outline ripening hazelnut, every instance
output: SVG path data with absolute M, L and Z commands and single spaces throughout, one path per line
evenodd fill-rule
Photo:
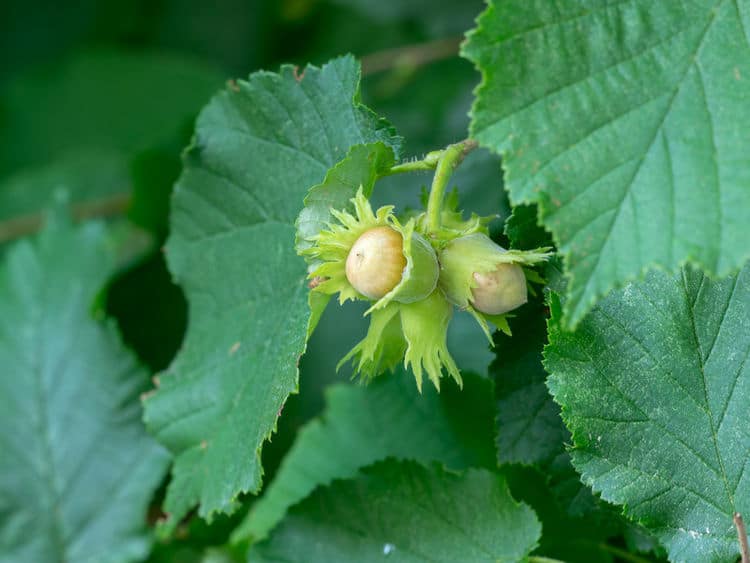
M 526 279 L 522 267 L 516 264 L 499 264 L 494 271 L 487 273 L 474 272 L 473 277 L 477 285 L 472 288 L 472 304 L 478 311 L 492 315 L 499 315 L 512 310 L 526 303 L 528 299 L 527 292 Z
M 460 307 L 465 308 L 471 305 L 478 311 L 490 315 L 499 315 L 515 309 L 527 302 L 527 287 L 525 273 L 520 265 L 503 259 L 507 251 L 495 243 L 485 235 L 478 232 L 451 240 L 442 251 L 440 257 L 441 270 L 440 277 L 440 285 L 449 300 Z
M 388 225 L 370 229 L 361 235 L 353 245 L 347 257 L 345 268 L 347 280 L 361 294 L 371 299 L 380 299 L 398 285 L 401 280 L 407 261 L 403 251 L 403 240 L 402 235 Z

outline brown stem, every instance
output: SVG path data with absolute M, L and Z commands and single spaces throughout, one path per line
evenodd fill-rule
M 740 545 L 741 555 L 741 563 L 750 563 L 750 550 L 748 546 L 748 538 L 747 533 L 743 519 L 740 513 L 735 513 L 733 518 L 735 526 L 737 530 Z
M 372 53 L 362 57 L 362 75 L 367 76 L 400 67 L 417 67 L 433 62 L 457 56 L 463 36 L 454 36 L 424 43 L 388 49 Z
M 110 217 L 125 213 L 129 206 L 131 197 L 129 193 L 118 193 L 107 197 L 74 204 L 71 207 L 73 217 L 77 220 L 81 220 L 94 217 Z M 16 238 L 36 232 L 44 222 L 44 213 L 34 213 L 16 217 L 0 222 L 0 244 L 7 242 Z

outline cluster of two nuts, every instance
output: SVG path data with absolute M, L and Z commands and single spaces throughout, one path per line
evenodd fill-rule
M 472 233 L 449 241 L 434 261 L 434 284 L 424 297 L 432 291 L 438 283 L 448 299 L 460 308 L 466 308 L 468 303 L 478 311 L 490 315 L 500 315 L 523 305 L 527 300 L 526 278 L 521 265 L 510 263 L 496 263 L 498 256 L 504 254 L 505 250 L 482 233 Z M 385 296 L 401 282 L 407 263 L 403 250 L 403 236 L 390 226 L 380 226 L 368 230 L 359 237 L 350 249 L 345 266 L 346 277 L 351 285 L 360 293 L 370 299 L 376 300 Z M 468 301 L 461 290 L 462 283 L 471 287 L 471 296 Z M 482 269 L 480 264 L 493 264 L 489 271 Z M 415 233 L 411 236 L 422 237 Z

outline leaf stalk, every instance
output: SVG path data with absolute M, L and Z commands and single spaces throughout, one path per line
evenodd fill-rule
M 449 181 L 456 167 L 462 162 L 466 155 L 477 147 L 476 141 L 468 139 L 464 141 L 450 145 L 443 151 L 438 160 L 431 188 L 427 206 L 427 227 L 430 232 L 436 232 L 440 227 L 444 195 Z
M 750 563 L 750 550 L 748 546 L 748 538 L 746 528 L 742 517 L 740 513 L 736 512 L 733 518 L 735 526 L 737 530 L 741 553 L 741 563 Z

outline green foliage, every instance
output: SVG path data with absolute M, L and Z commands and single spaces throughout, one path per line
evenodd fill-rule
M 552 400 L 545 385 L 546 373 L 542 365 L 542 347 L 546 338 L 545 331 L 544 312 L 538 304 L 530 304 L 521 314 L 520 318 L 511 319 L 510 324 L 513 336 L 498 332 L 496 336 L 496 346 L 497 358 L 490 368 L 495 380 L 497 399 L 497 450 L 499 463 L 536 464 L 547 465 L 563 452 L 564 443 L 568 441 L 568 434 L 560 420 L 559 409 Z
M 308 319 L 304 262 L 294 254 L 294 222 L 308 188 L 322 180 L 330 166 L 342 159 L 351 145 L 364 141 L 396 141 L 387 125 L 358 103 L 359 68 L 352 58 L 346 56 L 320 68 L 308 67 L 301 73 L 286 65 L 279 74 L 260 72 L 218 94 L 199 115 L 194 142 L 185 154 L 185 169 L 177 184 L 172 206 L 171 233 L 167 248 L 170 269 L 184 289 L 190 302 L 189 323 L 183 347 L 168 371 L 160 379 L 160 388 L 146 403 L 145 419 L 150 431 L 177 455 L 166 501 L 167 527 L 173 527 L 196 503 L 203 518 L 217 511 L 233 511 L 238 494 L 259 489 L 261 482 L 260 448 L 273 430 L 287 396 L 297 388 L 297 363 L 304 350 Z
M 740 267 L 750 255 L 746 226 L 750 205 L 747 190 L 750 174 L 747 147 L 750 113 L 746 96 L 750 65 L 746 1 L 668 0 L 660 2 L 569 2 L 562 6 L 544 1 L 494 0 L 479 20 L 463 50 L 484 74 L 472 112 L 471 136 L 504 156 L 506 183 L 513 204 L 538 203 L 540 220 L 552 233 L 565 261 L 569 281 L 563 323 L 574 327 L 600 296 L 656 265 L 675 271 L 685 260 L 698 264 L 708 271 L 722 276 Z
M 428 469 L 413 462 L 386 461 L 364 470 L 353 480 L 336 482 L 328 488 L 320 489 L 295 508 L 268 541 L 261 544 L 251 552 L 257 561 L 364 561 L 380 561 L 385 557 L 397 561 L 521 561 L 535 546 L 541 531 L 540 525 L 529 506 L 513 501 L 503 477 L 485 470 L 473 469 L 461 474 L 453 474 L 434 466 Z
M 45 166 L 22 171 L 9 176 L 0 183 L 0 219 L 8 220 L 30 215 L 38 212 L 51 201 L 55 192 L 62 189 L 69 193 L 73 203 L 86 202 L 93 203 L 105 197 L 127 192 L 130 183 L 127 161 L 119 151 L 96 149 L 81 149 L 68 153 Z
M 750 0 L 469 0 L 369 0 L 83 1 L 76 3 L 7 1 L 0 12 L 0 232 L 0 561 L 297 562 L 399 561 L 736 562 L 740 547 L 734 512 L 750 520 L 747 356 L 750 351 L 749 139 Z M 358 209 L 387 207 L 401 245 L 383 236 L 390 259 L 350 276 L 345 267 L 360 230 L 331 235 L 361 188 Z M 557 254 L 536 269 L 513 267 L 517 308 L 503 316 L 479 315 L 509 290 L 488 252 L 468 252 L 455 237 L 483 232 L 515 258 L 550 245 Z M 63 192 L 71 203 L 66 213 L 56 208 L 45 225 L 45 209 Z M 324 292 L 334 286 L 357 299 L 339 306 Z M 414 385 L 426 367 L 439 388 Z M 381 304 L 364 296 L 373 288 L 388 288 Z M 340 358 L 352 361 L 368 381 L 346 382 L 355 370 Z M 446 366 L 456 379 L 438 378 Z
M 279 472 L 262 497 L 251 508 L 247 518 L 233 536 L 234 541 L 263 539 L 280 520 L 289 507 L 303 499 L 317 486 L 329 484 L 333 480 L 353 477 L 358 469 L 389 457 L 427 462 L 438 461 L 453 469 L 494 466 L 495 451 L 491 444 L 494 408 L 491 402 L 491 382 L 467 373 L 462 391 L 454 384 L 447 384 L 440 393 L 428 385 L 420 395 L 409 374 L 400 368 L 396 373 L 379 377 L 367 386 L 338 385 L 330 387 L 327 392 L 328 404 L 321 418 L 313 421 L 300 431 L 296 441 L 285 458 Z M 473 413 L 469 419 L 464 416 L 469 412 Z
M 370 198 L 375 182 L 381 174 L 385 174 L 395 163 L 395 156 L 392 149 L 381 143 L 368 145 L 357 145 L 351 148 L 345 159 L 328 171 L 323 182 L 310 188 L 304 199 L 304 206 L 297 220 L 297 247 L 302 250 L 313 246 L 308 239 L 318 234 L 336 220 L 331 214 L 331 210 L 346 210 L 352 214 L 355 208 L 351 201 L 361 187 L 365 196 Z
M 147 435 L 140 421 L 141 409 L 138 398 L 148 381 L 145 372 L 121 343 L 111 324 L 93 319 L 90 307 L 119 262 L 116 240 L 99 222 L 73 229 L 61 208 L 54 210 L 44 231 L 32 240 L 16 243 L 8 252 L 0 271 L 0 391 L 2 397 L 0 447 L 0 555 L 4 561 L 137 561 L 147 555 L 150 541 L 145 529 L 145 510 L 166 469 L 169 454 Z
M 750 485 L 745 472 L 750 444 L 745 415 L 749 380 L 746 360 L 750 349 L 750 267 L 746 267 L 737 275 L 717 282 L 688 267 L 673 275 L 652 273 L 640 284 L 631 284 L 607 297 L 586 317 L 574 335 L 561 330 L 560 306 L 556 300 L 550 327 L 550 343 L 545 352 L 551 390 L 563 409 L 563 416 L 573 435 L 573 462 L 585 481 L 609 501 L 624 505 L 626 513 L 653 531 L 668 549 L 672 561 L 730 561 L 738 554 L 737 536 L 732 521 L 735 512 L 747 514 L 750 509 Z

